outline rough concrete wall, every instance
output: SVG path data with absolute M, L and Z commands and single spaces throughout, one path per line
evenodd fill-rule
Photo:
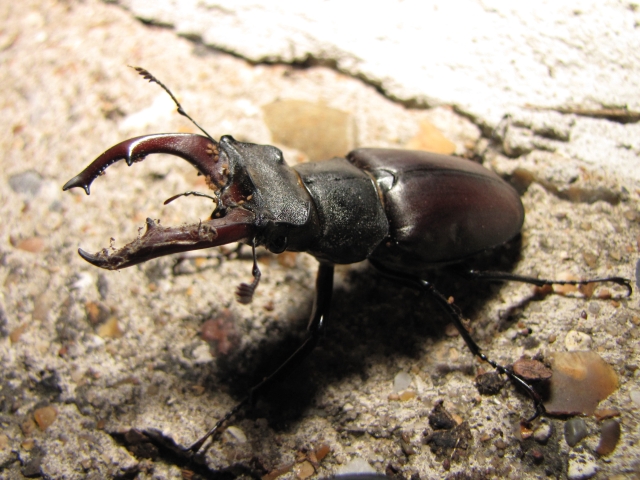
M 552 295 L 533 302 L 528 285 L 479 286 L 438 276 L 438 286 L 461 306 L 480 345 L 495 359 L 507 365 L 524 354 L 549 353 L 578 347 L 596 351 L 617 371 L 621 386 L 603 405 L 619 411 L 623 439 L 612 454 L 603 459 L 594 454 L 600 424 L 588 417 L 588 437 L 572 449 L 565 443 L 563 419 L 548 419 L 552 434 L 547 444 L 521 441 L 514 431 L 520 418 L 531 412 L 531 401 L 509 385 L 496 397 L 480 396 L 473 383 L 477 364 L 432 301 L 383 280 L 366 264 L 338 268 L 331 325 L 314 355 L 288 381 L 279 385 L 208 448 L 204 465 L 186 464 L 135 439 L 129 429 L 157 428 L 183 446 L 191 442 L 241 398 L 247 388 L 300 342 L 311 306 L 316 262 L 306 255 L 260 255 L 263 278 L 253 305 L 243 307 L 233 300 L 235 285 L 250 278 L 251 260 L 189 262 L 186 274 L 174 275 L 170 257 L 118 272 L 101 272 L 77 257 L 77 246 L 93 251 L 134 239 L 147 216 L 170 226 L 207 217 L 212 207 L 206 199 L 183 198 L 163 208 L 164 199 L 186 190 L 207 190 L 190 166 L 176 158 L 152 157 L 130 168 L 118 164 L 97 180 L 88 198 L 81 192 L 62 193 L 61 186 L 105 149 L 125 138 L 156 132 L 196 132 L 159 88 L 144 81 L 125 65 L 142 65 L 171 87 L 188 111 L 215 137 L 229 133 L 241 140 L 270 144 L 273 133 L 264 108 L 279 100 L 304 101 L 311 111 L 343 112 L 344 130 L 335 134 L 357 146 L 431 146 L 475 158 L 526 188 L 523 198 L 527 214 L 516 272 L 544 277 L 634 275 L 640 231 L 638 170 L 624 158 L 638 159 L 636 124 L 551 112 L 522 111 L 524 103 L 566 107 L 567 95 L 540 86 L 533 97 L 506 96 L 499 109 L 473 107 L 457 79 L 448 94 L 403 89 L 383 76 L 366 75 L 367 83 L 326 67 L 295 68 L 285 64 L 257 65 L 176 35 L 172 29 L 142 24 L 121 7 L 89 0 L 80 3 L 35 1 L 1 4 L 0 58 L 1 114 L 0 231 L 0 477 L 88 478 L 181 478 L 187 469 L 201 475 L 275 474 L 282 468 L 287 478 L 306 478 L 313 454 L 327 444 L 331 452 L 318 464 L 316 475 L 327 476 L 363 459 L 373 470 L 431 479 L 458 475 L 525 478 L 596 470 L 604 477 L 638 471 L 638 301 Z M 443 459 L 433 454 L 425 441 L 430 411 L 439 400 L 471 429 L 471 447 Z M 638 89 L 616 87 L 606 96 L 603 88 L 593 88 L 594 106 L 627 104 L 637 111 L 637 97 L 613 98 Z M 445 105 L 434 109 L 410 108 L 379 93 L 372 85 L 378 78 L 390 97 Z M 281 58 L 260 52 L 254 58 L 286 61 L 319 51 L 307 46 Z M 281 145 L 289 161 L 304 161 L 310 155 L 300 146 Z M 608 163 L 595 165 L 583 161 L 604 144 Z M 604 5 L 604 10 L 636 18 L 632 7 Z M 222 21 L 231 15 L 225 5 L 207 10 Z M 507 112 L 513 115 L 490 138 L 491 130 Z M 633 66 L 628 66 L 628 84 L 638 79 Z M 361 71 L 339 64 L 340 69 L 358 77 Z M 588 148 L 580 153 L 572 145 L 580 139 Z M 541 464 L 531 452 L 534 447 L 544 454 Z M 412 383 L 396 391 L 407 373 Z M 500 256 L 507 264 L 513 249 Z M 506 23 L 495 7 L 496 22 Z M 579 106 L 588 97 L 575 94 Z M 518 85 L 518 96 L 531 90 Z

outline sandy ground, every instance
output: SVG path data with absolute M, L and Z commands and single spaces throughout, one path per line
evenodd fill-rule
M 564 441 L 564 419 L 546 418 L 552 433 L 546 444 L 520 440 L 517 421 L 532 410 L 529 399 L 508 385 L 497 397 L 479 396 L 473 381 L 478 365 L 431 301 L 379 278 L 367 264 L 338 268 L 330 328 L 314 355 L 212 444 L 201 463 L 190 463 L 132 440 L 129 429 L 158 429 L 181 445 L 188 445 L 237 402 L 251 385 L 298 345 L 311 307 L 316 261 L 307 255 L 261 256 L 263 279 L 253 305 L 243 307 L 233 300 L 236 284 L 250 279 L 251 258 L 189 264 L 188 273 L 173 275 L 174 259 L 164 258 L 118 272 L 101 271 L 83 261 L 76 252 L 79 245 L 89 251 L 132 240 L 148 216 L 171 226 L 209 216 L 210 202 L 189 197 L 163 207 L 163 200 L 179 192 L 205 188 L 189 165 L 175 158 L 153 157 L 131 168 L 119 164 L 95 182 L 89 198 L 82 191 L 62 192 L 60 187 L 106 148 L 126 138 L 157 132 L 195 132 L 156 85 L 145 83 L 127 65 L 142 65 L 171 86 L 187 110 L 215 137 L 228 133 L 245 142 L 272 143 L 262 107 L 280 99 L 297 99 L 347 112 L 353 124 L 354 146 L 402 147 L 419 135 L 426 121 L 439 129 L 459 153 L 477 157 L 502 174 L 531 182 L 522 197 L 527 213 L 519 255 L 514 246 L 500 257 L 502 263 L 518 257 L 514 271 L 541 277 L 634 275 L 640 237 L 640 187 L 623 171 L 603 173 L 549 148 L 573 127 L 570 118 L 557 113 L 503 125 L 498 145 L 481 136 L 479 127 L 447 110 L 409 110 L 379 95 L 374 88 L 328 69 L 257 65 L 203 47 L 162 28 L 144 25 L 116 6 L 89 0 L 82 2 L 1 2 L 0 58 L 2 171 L 0 181 L 2 218 L 0 252 L 0 475 L 4 478 L 158 478 L 255 476 L 285 472 L 283 478 L 305 478 L 313 472 L 313 454 L 330 449 L 314 470 L 320 478 L 343 470 L 361 458 L 376 472 L 423 478 L 564 477 L 580 469 L 607 478 L 633 478 L 640 474 L 638 382 L 638 298 L 614 300 L 555 295 L 532 301 L 531 287 L 519 285 L 481 286 L 438 277 L 443 292 L 454 297 L 470 321 L 475 338 L 493 358 L 507 365 L 522 356 L 579 348 L 597 351 L 617 372 L 621 386 L 602 406 L 619 410 L 623 436 L 614 453 L 602 458 L 594 453 L 600 426 L 592 416 L 585 419 L 589 436 L 572 449 Z M 425 441 L 429 414 L 439 400 L 471 429 L 471 446 L 445 458 L 434 455 Z M 211 320 L 218 330 L 211 345 L 202 338 L 202 325 Z M 306 153 L 282 146 L 288 159 L 304 160 Z M 394 381 L 409 373 L 411 383 L 394 392 Z M 544 454 L 540 463 L 531 455 L 534 448 Z M 588 119 L 594 129 L 607 120 Z

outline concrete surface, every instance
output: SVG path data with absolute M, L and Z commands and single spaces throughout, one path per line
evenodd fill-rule
M 254 62 L 325 64 L 375 86 L 388 96 L 408 106 L 450 105 L 488 131 L 493 129 L 505 115 L 531 117 L 532 108 L 570 108 L 583 111 L 586 115 L 572 118 L 571 141 L 553 142 L 551 148 L 564 156 L 579 159 L 590 165 L 602 165 L 612 170 L 623 170 L 639 180 L 640 125 L 593 121 L 590 117 L 607 108 L 629 109 L 637 120 L 640 109 L 640 12 L 636 1 L 555 1 L 520 4 L 502 0 L 418 1 L 378 1 L 365 7 L 358 1 L 280 1 L 276 2 L 175 0 L 118 0 L 135 15 L 148 22 L 171 26 L 177 33 Z
M 164 199 L 184 191 L 204 188 L 189 165 L 175 158 L 153 157 L 130 168 L 117 164 L 95 183 L 90 197 L 60 187 L 105 149 L 121 140 L 146 133 L 196 130 L 178 114 L 161 89 L 144 81 L 125 65 L 143 65 L 172 88 L 188 111 L 215 137 L 229 133 L 241 140 L 268 143 L 272 138 L 261 108 L 278 100 L 298 99 L 350 113 L 357 146 L 404 146 L 416 138 L 425 122 L 436 127 L 459 154 L 478 158 L 522 187 L 527 215 L 516 272 L 544 276 L 633 276 L 640 242 L 637 125 L 598 118 L 525 110 L 523 105 L 572 106 L 617 106 L 638 110 L 633 40 L 600 56 L 601 70 L 589 73 L 593 102 L 573 83 L 588 67 L 577 61 L 562 74 L 556 90 L 541 83 L 534 94 L 518 80 L 488 82 L 477 98 L 502 98 L 488 88 L 494 83 L 514 90 L 494 108 L 472 103 L 473 96 L 449 76 L 449 89 L 426 95 L 413 84 L 383 89 L 408 103 L 445 105 L 436 109 L 412 109 L 377 92 L 373 73 L 366 82 L 325 67 L 293 68 L 285 64 L 256 65 L 230 55 L 176 35 L 174 30 L 143 24 L 119 6 L 96 2 L 0 1 L 1 117 L 0 234 L 0 478 L 155 478 L 260 476 L 284 471 L 282 478 L 307 478 L 313 454 L 326 444 L 331 452 L 317 464 L 316 476 L 323 477 L 365 462 L 377 472 L 424 478 L 566 477 L 583 478 L 590 472 L 609 478 L 633 478 L 639 472 L 639 307 L 636 292 L 630 299 L 614 300 L 553 295 L 532 302 L 528 285 L 479 286 L 437 277 L 443 293 L 452 295 L 470 319 L 474 336 L 490 356 L 507 365 L 523 355 L 567 350 L 576 336 L 616 368 L 621 386 L 602 406 L 619 410 L 623 438 L 611 456 L 596 456 L 599 424 L 591 417 L 585 419 L 590 435 L 573 449 L 564 442 L 562 419 L 546 419 L 552 433 L 546 444 L 518 439 L 517 420 L 531 412 L 531 401 L 508 385 L 497 397 L 480 396 L 473 383 L 477 364 L 431 302 L 377 277 L 366 264 L 338 268 L 331 328 L 312 357 L 245 416 L 240 417 L 206 452 L 204 465 L 183 463 L 165 452 L 148 454 L 146 442 L 136 443 L 129 429 L 157 428 L 181 445 L 189 444 L 242 397 L 245 390 L 300 341 L 312 301 L 315 261 L 309 256 L 261 256 L 263 279 L 253 305 L 241 306 L 232 299 L 237 283 L 250 279 L 250 259 L 192 264 L 188 273 L 174 276 L 170 257 L 118 272 L 101 272 L 77 257 L 77 246 L 93 251 L 133 240 L 146 217 L 160 218 L 166 226 L 207 217 L 211 204 L 189 196 L 163 208 Z M 439 399 L 459 419 L 468 422 L 472 438 L 470 449 L 439 459 L 424 442 L 429 413 Z M 583 8 L 583 15 L 566 16 L 554 6 L 556 22 L 590 26 L 610 12 L 623 37 L 638 16 L 632 5 L 606 4 L 597 11 Z M 496 21 L 505 26 L 520 15 L 533 28 L 543 28 L 533 15 L 503 14 L 505 7 L 492 6 Z M 200 331 L 212 319 L 229 348 L 205 343 Z M 407 395 L 394 391 L 398 373 L 412 376 Z M 220 3 L 208 11 L 224 25 L 231 9 Z M 282 146 L 288 159 L 304 160 L 305 152 Z M 388 14 L 408 18 L 413 16 L 399 6 Z M 333 26 L 304 31 L 344 30 L 338 18 Z M 534 462 L 533 447 L 543 452 L 544 462 Z M 608 28 L 586 30 L 592 39 Z M 298 52 L 275 60 L 305 57 Z M 501 255 L 511 260 L 514 248 Z

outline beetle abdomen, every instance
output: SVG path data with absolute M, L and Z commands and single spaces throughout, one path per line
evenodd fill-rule
M 379 149 L 358 149 L 349 154 L 348 159 L 356 166 L 371 173 L 376 179 L 383 198 L 385 210 L 389 223 L 389 237 L 373 253 L 370 257 L 391 269 L 418 272 L 439 264 L 456 262 L 486 249 L 495 247 L 511 239 L 520 231 L 524 218 L 524 210 L 517 192 L 497 175 L 478 164 L 464 159 L 418 151 Z

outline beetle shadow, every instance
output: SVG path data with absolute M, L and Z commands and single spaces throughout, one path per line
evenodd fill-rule
M 388 364 L 391 358 L 402 357 L 416 361 L 425 355 L 425 343 L 430 339 L 436 341 L 444 336 L 450 319 L 431 296 L 400 285 L 381 276 L 372 266 L 348 271 L 344 282 L 347 288 L 335 288 L 327 328 L 318 345 L 287 377 L 272 384 L 244 415 L 249 418 L 267 418 L 271 427 L 277 430 L 285 429 L 299 418 L 314 404 L 318 390 L 352 376 L 366 379 L 368 369 L 378 362 Z M 284 330 L 255 346 L 251 346 L 218 359 L 215 372 L 207 387 L 218 388 L 223 384 L 238 401 L 244 398 L 252 387 L 274 371 L 301 345 L 305 337 L 307 321 L 305 313 L 297 314 L 297 320 L 288 323 Z M 456 304 L 473 325 L 482 306 L 499 292 L 499 285 L 463 277 L 447 269 L 432 271 L 428 278 L 443 295 L 454 297 Z M 478 256 L 456 268 L 510 271 L 520 257 L 520 237 L 491 252 Z M 496 330 L 504 329 L 510 322 L 517 319 L 516 311 L 510 318 L 484 319 L 486 323 L 493 322 Z M 442 373 L 459 369 L 465 371 L 472 370 L 472 364 L 443 366 Z M 484 338 L 475 338 L 481 347 L 486 343 Z

